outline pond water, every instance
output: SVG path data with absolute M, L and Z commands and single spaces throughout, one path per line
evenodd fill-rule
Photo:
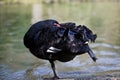
M 44 77 L 51 77 L 52 75 L 52 71 L 49 62 L 44 60 L 39 59 L 35 57 L 30 53 L 28 49 L 24 47 L 23 42 L 23 37 L 25 33 L 29 28 L 32 23 L 32 19 L 37 15 L 39 15 L 39 19 L 38 17 L 37 20 L 41 20 L 48 19 L 48 18 L 55 19 L 62 23 L 63 22 L 74 22 L 78 25 L 83 24 L 87 26 L 95 33 L 99 36 L 98 37 L 96 41 L 96 43 L 91 43 L 89 44 L 91 48 L 97 57 L 98 59 L 96 63 L 93 62 L 87 53 L 76 57 L 75 59 L 71 61 L 66 63 L 62 63 L 57 61 L 55 62 L 57 70 L 59 76 L 63 77 L 78 76 L 82 76 L 99 73 L 101 72 L 108 71 L 112 72 L 116 71 L 120 72 L 120 3 L 104 2 L 94 2 L 96 3 L 88 2 L 78 3 L 72 2 L 74 3 L 66 3 L 44 4 L 32 4 L 28 5 L 24 4 L 16 4 L 12 5 L 4 4 L 0 5 L 0 80 L 40 80 Z M 34 5 L 39 5 L 37 10 L 39 14 L 33 14 Z

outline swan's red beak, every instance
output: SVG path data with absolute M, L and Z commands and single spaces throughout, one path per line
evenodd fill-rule
M 56 23 L 54 23 L 54 26 L 59 27 L 61 27 L 60 24 Z

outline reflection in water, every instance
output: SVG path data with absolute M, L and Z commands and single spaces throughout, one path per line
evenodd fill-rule
M 63 22 L 72 21 L 77 23 L 78 24 L 84 24 L 86 25 L 96 33 L 97 33 L 98 37 L 96 43 L 90 45 L 93 50 L 97 56 L 98 58 L 97 62 L 95 63 L 91 60 L 87 53 L 80 56 L 78 56 L 72 61 L 66 63 L 56 62 L 58 73 L 61 77 L 79 76 L 79 74 L 83 76 L 86 75 L 98 72 L 98 73 L 106 71 L 120 71 L 120 26 L 120 3 L 110 3 L 106 2 L 108 3 L 74 3 L 48 4 L 42 4 L 42 15 L 42 19 L 46 19 L 51 18 L 58 20 L 59 22 Z M 23 80 L 27 78 L 30 80 L 48 77 L 52 77 L 52 73 L 50 65 L 47 61 L 40 60 L 35 57 L 24 47 L 23 42 L 22 40 L 25 33 L 28 29 L 31 23 L 30 24 L 32 17 L 32 5 L 0 5 L 0 25 L 0 55 L 0 79 L 2 79 L 6 78 L 6 80 L 7 80 L 11 78 L 11 80 L 18 78 L 18 80 Z

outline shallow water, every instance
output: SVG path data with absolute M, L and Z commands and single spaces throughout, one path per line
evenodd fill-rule
M 59 3 L 51 4 L 38 4 L 36 5 L 41 5 L 41 13 L 40 20 L 45 19 L 52 18 L 57 20 L 60 22 L 64 22 L 71 21 L 76 22 L 79 26 L 79 24 L 83 24 L 89 27 L 92 31 L 98 35 L 98 37 L 96 41 L 96 43 L 89 43 L 91 48 L 97 57 L 98 59 L 95 64 L 92 60 L 87 53 L 76 57 L 75 59 L 69 62 L 65 63 L 59 62 L 57 61 L 55 62 L 57 70 L 59 76 L 65 78 L 69 77 L 86 76 L 107 71 L 113 72 L 116 71 L 120 72 L 120 19 L 120 3 L 104 2 L 96 2 L 94 3 L 90 2 L 76 3 L 72 2 L 74 3 L 65 3 L 57 4 Z M 23 42 L 22 40 L 25 33 L 31 25 L 31 21 L 34 17 L 33 12 L 33 6 L 36 4 L 32 5 L 25 5 L 21 4 L 9 5 L 3 4 L 1 5 L 0 6 L 0 55 L 0 80 L 40 80 L 43 78 L 48 78 L 53 76 L 53 75 L 49 62 L 44 60 L 39 59 L 35 57 L 29 52 L 27 48 L 24 47 Z

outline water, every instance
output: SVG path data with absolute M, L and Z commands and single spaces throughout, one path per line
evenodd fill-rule
M 102 72 L 103 74 L 105 71 L 114 72 L 120 72 L 120 20 L 120 3 L 104 2 L 94 2 L 96 3 L 88 2 L 78 3 L 72 2 L 74 3 L 65 3 L 57 4 L 59 3 L 51 4 L 46 4 L 42 3 L 40 16 L 41 20 L 50 18 L 55 19 L 62 23 L 63 22 L 71 22 L 69 21 L 76 22 L 79 26 L 79 24 L 83 24 L 89 27 L 92 31 L 98 35 L 98 37 L 96 41 L 96 43 L 90 43 L 90 46 L 98 58 L 97 62 L 95 64 L 92 60 L 87 53 L 76 57 L 75 59 L 69 62 L 65 63 L 63 63 L 56 61 L 56 66 L 59 76 L 64 78 L 71 77 L 84 76 L 98 73 L 98 74 Z M 29 28 L 31 24 L 31 21 L 34 17 L 32 10 L 33 12 L 33 6 L 32 4 L 28 5 L 19 4 L 9 5 L 4 4 L 0 5 L 0 80 L 4 80 L 2 79 L 9 80 L 39 80 L 42 78 L 50 77 L 53 75 L 52 72 L 49 62 L 44 60 L 39 59 L 33 56 L 23 44 L 23 37 L 25 33 Z

